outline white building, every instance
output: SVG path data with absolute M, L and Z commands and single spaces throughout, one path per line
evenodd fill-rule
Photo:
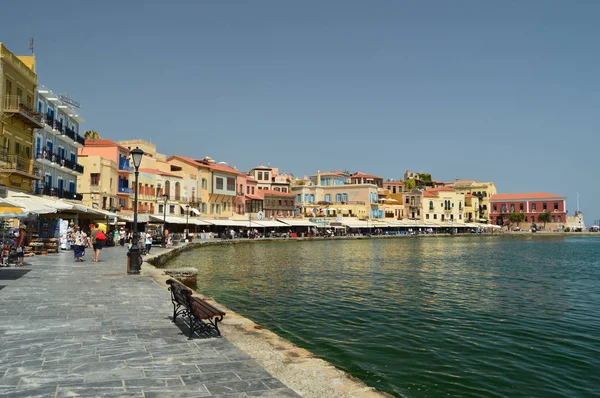
M 34 132 L 34 144 L 35 164 L 42 179 L 35 182 L 34 191 L 37 194 L 69 199 L 82 200 L 82 195 L 77 193 L 77 177 L 83 174 L 83 167 L 77 161 L 77 149 L 83 147 L 85 140 L 80 134 L 79 127 L 84 120 L 78 115 L 77 109 L 80 105 L 64 96 L 55 94 L 45 86 L 39 86 L 36 91 L 36 110 L 43 115 L 44 127 Z

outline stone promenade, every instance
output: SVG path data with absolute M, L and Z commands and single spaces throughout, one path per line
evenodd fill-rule
M 168 291 L 147 276 L 126 276 L 126 248 L 115 247 L 103 249 L 100 262 L 93 263 L 89 251 L 83 264 L 74 262 L 70 252 L 27 258 L 25 267 L 0 269 L 0 397 L 17 397 L 299 397 L 295 392 L 273 377 L 256 362 L 225 338 L 187 338 L 187 326 L 171 323 L 172 307 Z

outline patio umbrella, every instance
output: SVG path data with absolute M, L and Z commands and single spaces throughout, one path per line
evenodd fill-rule
M 5 202 L 0 202 L 0 218 L 13 218 L 26 217 L 27 215 L 23 210 L 22 208 Z

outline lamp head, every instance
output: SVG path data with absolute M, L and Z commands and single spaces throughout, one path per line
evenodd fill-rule
M 164 201 L 164 203 L 166 203 L 168 199 L 168 195 L 167 194 L 163 194 L 162 196 Z
M 130 151 L 130 156 L 131 155 L 134 166 L 136 170 L 140 168 L 142 158 L 145 152 L 137 147 L 136 148 Z

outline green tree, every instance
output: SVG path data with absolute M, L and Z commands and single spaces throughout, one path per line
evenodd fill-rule
M 414 179 L 408 179 L 404 181 L 404 187 L 406 191 L 408 191 L 416 188 L 416 183 Z
M 517 224 L 517 226 L 522 222 L 524 221 L 525 217 L 526 216 L 522 213 L 518 213 L 514 212 L 509 214 L 508 219 L 511 224 Z
M 99 139 L 100 137 L 99 133 L 93 130 L 89 130 L 84 133 L 84 139 L 88 140 L 95 139 Z
M 543 222 L 544 224 L 544 228 L 545 230 L 546 223 L 551 221 L 552 217 L 551 213 L 548 211 L 543 211 L 538 217 L 538 222 Z

